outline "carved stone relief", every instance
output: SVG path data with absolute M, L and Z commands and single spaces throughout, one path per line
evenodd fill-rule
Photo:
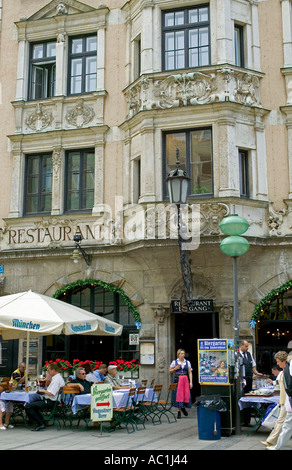
M 77 103 L 72 109 L 68 111 L 66 115 L 66 119 L 68 123 L 79 128 L 83 127 L 83 126 L 88 124 L 94 118 L 95 114 L 93 109 L 91 106 L 87 106 L 85 105 L 83 100 L 81 98 Z
M 207 72 L 192 72 L 165 76 L 160 78 L 152 77 L 143 77 L 125 92 L 128 104 L 129 114 L 128 118 L 140 111 L 154 109 L 165 109 L 193 105 L 198 105 L 224 101 L 232 101 L 251 106 L 261 106 L 259 92 L 259 79 L 256 74 L 240 72 L 229 67 L 225 68 L 221 68 Z
M 49 111 L 45 111 L 40 103 L 37 103 L 35 109 L 34 113 L 29 114 L 25 122 L 27 126 L 31 129 L 35 131 L 41 131 L 45 129 L 51 125 L 53 121 L 53 116 L 51 112 Z
M 158 305 L 158 307 L 154 309 L 154 317 L 159 324 L 164 324 L 165 320 L 167 319 L 169 315 L 166 311 L 166 310 L 162 305 Z

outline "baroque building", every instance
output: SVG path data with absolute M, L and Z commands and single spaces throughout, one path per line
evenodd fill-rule
M 240 336 L 251 341 L 261 371 L 270 368 L 273 351 L 286 348 L 292 337 L 291 317 L 292 135 L 292 43 L 291 0 L 100 0 L 51 0 L 0 0 L 1 170 L 0 233 L 1 295 L 32 290 L 62 299 L 123 324 L 125 330 L 120 338 L 83 339 L 50 337 L 33 341 L 31 371 L 39 370 L 45 359 L 59 355 L 64 357 L 107 361 L 122 358 L 140 360 L 140 376 L 168 384 L 170 363 L 179 347 L 185 348 L 197 378 L 197 338 L 233 338 L 233 318 L 232 260 L 221 252 L 220 243 L 224 236 L 218 227 L 223 217 L 234 212 L 247 219 L 249 226 L 246 236 L 250 244 L 249 251 L 238 260 Z M 188 204 L 185 214 L 193 249 L 188 250 L 193 299 L 212 300 L 212 308 L 192 313 L 173 307 L 176 299 L 183 306 L 186 293 L 181 271 L 176 209 L 169 204 L 166 179 L 179 156 L 181 166 L 190 176 Z M 0 375 L 6 375 L 25 355 L 26 343 L 1 341 Z M 91 258 L 72 259 L 76 234 L 81 237 L 80 245 Z M 134 341 L 139 332 L 139 345 Z

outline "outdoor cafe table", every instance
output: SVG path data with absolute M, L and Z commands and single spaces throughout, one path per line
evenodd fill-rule
M 76 413 L 81 409 L 91 404 L 91 394 L 77 394 L 74 398 L 72 405 L 72 410 L 74 414 Z M 122 407 L 126 405 L 129 391 L 129 389 L 122 389 L 118 390 L 113 390 L 113 408 Z M 154 392 L 152 388 L 147 388 L 144 397 L 147 401 L 151 401 L 153 397 Z M 143 398 L 140 396 L 138 396 L 138 400 L 141 400 Z M 155 396 L 154 399 L 155 401 Z
M 247 394 L 240 398 L 238 403 L 240 410 L 248 407 L 252 407 L 253 411 L 253 415 L 255 419 L 255 424 L 248 434 L 249 434 L 255 430 L 257 431 L 260 428 L 262 420 L 266 412 L 268 405 L 273 404 L 277 404 L 279 401 L 279 392 L 274 392 L 273 394 L 265 396 L 261 395 L 255 395 Z
M 41 396 L 37 393 L 33 391 L 26 392 L 24 391 L 13 391 L 11 392 L 5 391 L 1 393 L 0 400 L 13 402 L 13 406 L 14 406 L 12 418 L 16 418 L 18 416 L 22 418 L 26 426 L 27 426 L 24 410 L 23 406 L 27 403 L 32 403 L 30 402 L 41 400 Z
M 41 399 L 41 397 L 38 393 L 31 391 L 27 392 L 23 391 L 13 391 L 11 392 L 3 391 L 0 396 L 1 400 L 6 401 L 21 402 L 26 403 L 30 403 Z

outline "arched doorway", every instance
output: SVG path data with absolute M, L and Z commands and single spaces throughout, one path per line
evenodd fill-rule
M 292 280 L 280 287 L 270 292 L 256 307 L 250 322 L 255 328 L 257 366 L 259 371 L 269 374 L 271 373 L 271 368 L 274 362 L 274 354 L 280 350 L 288 351 L 292 349 Z
M 112 284 L 96 280 L 92 280 L 82 281 L 80 280 L 63 288 L 55 293 L 53 297 L 114 321 L 123 325 L 123 334 L 119 337 L 102 336 L 98 337 L 81 335 L 83 336 L 68 336 L 63 335 L 57 336 L 49 336 L 44 340 L 43 355 L 44 360 L 54 359 L 58 357 L 65 358 L 70 361 L 74 359 L 85 360 L 95 360 L 107 363 L 112 360 L 121 359 L 127 360 L 138 359 L 139 351 L 137 345 L 131 345 L 129 341 L 129 335 L 132 333 L 137 333 L 137 327 L 135 323 L 140 322 L 140 317 L 138 312 L 128 297 L 123 291 Z

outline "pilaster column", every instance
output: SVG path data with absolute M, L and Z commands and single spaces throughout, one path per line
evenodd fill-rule
M 100 207 L 104 201 L 104 136 L 101 136 L 99 141 L 95 145 L 95 173 L 94 196 L 94 205 L 92 213 L 100 213 Z
M 57 148 L 53 150 L 52 157 L 53 170 L 52 187 L 52 204 L 51 215 L 60 215 L 63 211 L 63 200 L 64 200 L 62 188 L 62 183 L 63 179 L 62 176 L 63 174 L 62 169 L 64 166 L 64 157 L 61 148 Z
M 236 140 L 235 120 L 227 111 L 225 115 L 219 118 L 218 123 L 218 153 L 220 156 L 220 162 L 219 164 L 220 168 L 219 197 L 228 197 L 230 196 L 239 197 L 239 167 Z
M 57 34 L 56 53 L 56 77 L 55 92 L 55 96 L 61 96 L 66 95 L 66 88 L 67 66 L 67 50 L 68 40 L 67 36 L 65 32 L 60 32 Z
M 141 147 L 143 150 L 141 157 L 141 195 L 139 201 L 142 202 L 153 202 L 155 199 L 155 170 L 154 145 L 154 131 L 153 118 L 145 120 L 141 129 Z
M 153 71 L 153 9 L 152 5 L 150 6 L 145 6 L 142 12 L 142 24 L 141 45 L 141 73 L 149 73 Z
M 217 52 L 217 63 L 232 63 L 234 55 L 233 52 L 233 33 L 232 29 L 233 25 L 230 14 L 231 8 L 231 0 L 217 0 Z
M 171 362 L 170 353 L 170 345 L 169 343 L 170 333 L 169 316 L 170 318 L 169 309 L 169 305 L 166 306 L 161 304 L 151 305 L 154 313 L 155 329 L 155 337 L 156 351 L 155 355 L 156 359 L 156 370 L 157 372 L 156 383 L 162 383 L 164 389 L 167 389 L 169 382 L 169 366 Z
M 17 72 L 16 95 L 15 101 L 24 101 L 27 99 L 28 83 L 28 73 L 29 65 L 28 67 L 29 48 L 29 44 L 27 40 L 21 39 L 18 44 L 18 55 Z

